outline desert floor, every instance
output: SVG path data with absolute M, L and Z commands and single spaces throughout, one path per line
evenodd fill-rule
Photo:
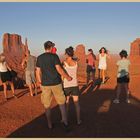
M 10 97 L 12 92 L 8 90 L 10 99 L 5 103 L 2 90 L 0 93 L 0 137 L 21 138 L 28 137 L 33 138 L 31 137 L 41 138 L 45 137 L 56 138 L 64 137 L 71 138 L 75 137 L 76 138 L 94 138 L 116 137 L 114 138 L 123 137 L 140 137 L 140 104 L 139 100 L 138 100 L 133 97 L 130 98 L 131 102 L 130 104 L 125 103 L 125 91 L 122 92 L 122 99 L 120 104 L 113 104 L 112 101 L 115 97 L 116 93 L 115 91 L 116 85 L 116 72 L 117 70 L 115 64 L 117 59 L 113 59 L 108 61 L 108 69 L 107 74 L 108 78 L 106 83 L 104 85 L 100 84 L 100 80 L 96 80 L 94 84 L 80 86 L 81 95 L 80 96 L 81 113 L 82 123 L 81 125 L 76 125 L 76 119 L 74 106 L 72 100 L 71 100 L 69 112 L 69 131 L 65 131 L 63 127 L 60 122 L 61 118 L 59 108 L 56 104 L 54 99 L 52 105 L 52 119 L 54 126 L 53 130 L 48 130 L 46 118 L 44 114 L 44 108 L 40 101 L 40 92 L 38 89 L 38 95 L 33 97 L 28 96 L 28 88 L 15 90 L 18 98 L 16 99 Z M 138 95 L 139 87 L 139 82 L 140 75 L 131 75 L 131 81 L 130 86 L 131 92 L 135 92 L 135 95 Z

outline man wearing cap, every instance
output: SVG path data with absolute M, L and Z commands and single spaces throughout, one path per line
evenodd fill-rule
M 38 56 L 36 65 L 37 69 L 37 77 L 38 81 L 41 85 L 42 91 L 41 97 L 41 101 L 43 104 L 45 108 L 45 112 L 47 119 L 49 128 L 52 128 L 51 115 L 51 101 L 53 96 L 54 96 L 56 101 L 59 105 L 61 113 L 62 119 L 62 123 L 66 126 L 68 125 L 67 121 L 65 103 L 65 97 L 64 92 L 62 87 L 62 83 L 61 76 L 65 77 L 68 81 L 71 81 L 73 79 L 66 73 L 65 73 L 61 66 L 61 63 L 59 58 L 57 54 L 52 54 L 52 48 L 54 47 L 54 43 L 50 41 L 48 41 L 44 43 L 44 45 L 45 53 L 44 53 L 39 56 Z

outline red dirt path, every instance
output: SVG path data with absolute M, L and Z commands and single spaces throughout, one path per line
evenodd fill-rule
M 80 138 L 85 137 L 92 137 L 90 138 L 97 137 L 140 137 L 140 104 L 139 100 L 134 99 L 136 98 L 131 97 L 131 104 L 127 104 L 123 102 L 117 105 L 113 104 L 112 101 L 115 97 L 116 75 L 116 69 L 115 65 L 116 59 L 112 59 L 114 60 L 109 60 L 109 68 L 107 72 L 109 78 L 106 84 L 97 86 L 92 85 L 86 86 L 81 87 L 81 91 L 82 93 L 80 97 L 81 115 L 83 122 L 80 126 L 76 126 L 75 112 L 74 107 L 72 101 L 71 103 L 69 116 L 70 132 L 65 132 L 62 127 L 60 123 L 60 114 L 58 106 L 53 101 L 52 118 L 54 125 L 54 130 L 48 130 L 47 125 L 46 119 L 44 113 L 44 108 L 40 101 L 40 94 L 34 97 L 27 96 L 28 92 L 28 89 L 16 90 L 16 94 L 18 95 L 19 99 L 14 99 L 12 98 L 6 102 L 3 101 L 3 92 L 0 92 L 0 137 L 69 137 L 67 138 L 78 137 Z M 139 90 L 139 86 L 138 82 L 140 77 L 139 75 L 131 75 L 132 82 L 130 83 L 132 92 L 135 92 L 135 95 L 138 95 Z M 9 90 L 9 97 L 11 96 L 11 92 Z

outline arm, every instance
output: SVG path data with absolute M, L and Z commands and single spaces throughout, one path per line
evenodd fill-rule
M 42 75 L 41 70 L 39 67 L 36 67 L 36 77 L 39 84 L 41 84 L 41 79 Z
M 99 53 L 96 57 L 96 61 L 99 61 Z
M 6 62 L 5 64 L 6 66 L 9 71 L 11 71 L 12 70 L 8 64 Z
M 69 81 L 73 80 L 72 79 L 62 68 L 60 65 L 55 65 L 57 72 L 64 78 L 65 78 Z
M 110 55 L 108 50 L 107 53 L 107 58 L 110 59 Z
M 25 57 L 22 62 L 21 65 L 24 70 L 24 66 L 27 60 L 26 61 L 26 57 Z
M 61 63 L 59 58 L 58 55 L 55 55 L 54 60 L 55 67 L 57 71 L 62 77 L 68 79 L 66 80 L 71 81 L 72 79 L 63 69 L 61 66 Z

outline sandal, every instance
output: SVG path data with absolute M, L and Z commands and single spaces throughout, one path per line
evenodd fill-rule
M 77 125 L 81 125 L 82 123 L 81 119 L 80 121 L 77 122 Z

